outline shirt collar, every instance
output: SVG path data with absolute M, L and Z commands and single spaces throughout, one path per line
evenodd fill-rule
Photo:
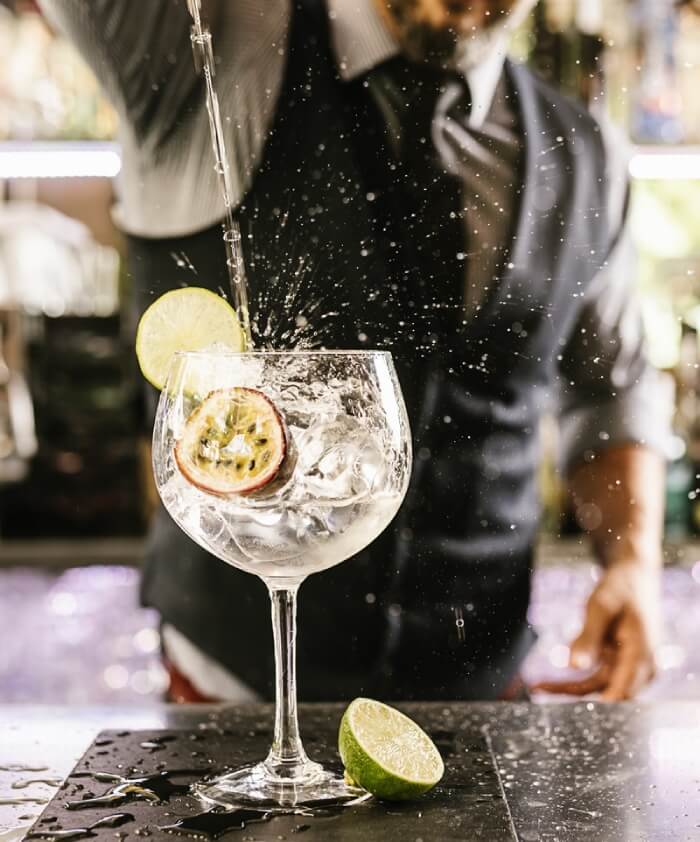
M 398 43 L 387 29 L 373 0 L 328 0 L 332 43 L 341 79 L 350 80 L 359 76 L 399 53 L 400 49 Z M 493 43 L 485 56 L 476 64 L 461 63 L 460 67 L 469 85 L 472 98 L 472 106 L 469 122 L 471 127 L 477 129 L 481 127 L 488 116 L 507 55 L 508 38 L 505 33 Z

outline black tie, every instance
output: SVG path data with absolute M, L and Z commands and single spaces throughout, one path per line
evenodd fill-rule
M 400 56 L 371 71 L 366 81 L 384 125 L 389 155 L 389 171 L 384 178 L 393 239 L 399 244 L 405 285 L 403 306 L 399 308 L 405 323 L 415 336 L 415 347 L 424 355 L 451 355 L 458 346 L 462 326 L 466 268 L 467 235 L 464 217 L 463 189 L 452 136 L 466 127 L 471 105 L 470 93 L 465 79 L 456 73 L 410 62 Z M 380 165 L 386 166 L 386 155 Z
M 471 98 L 468 84 L 463 76 L 454 71 L 437 69 L 431 66 L 412 63 L 402 58 L 394 58 L 375 69 L 368 77 L 369 85 L 385 117 L 388 132 L 397 155 L 410 165 L 427 163 L 437 172 L 457 174 L 453 149 L 449 142 L 449 135 L 456 130 L 462 130 L 468 119 L 471 108 Z

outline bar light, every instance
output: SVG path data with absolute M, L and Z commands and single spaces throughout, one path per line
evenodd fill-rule
M 678 147 L 636 147 L 629 164 L 629 171 L 632 178 L 643 180 L 700 180 L 700 146 Z
M 21 179 L 100 177 L 112 178 L 120 173 L 122 164 L 119 145 L 114 143 L 88 142 L 79 143 L 55 142 L 10 142 L 0 143 L 0 180 Z M 664 147 L 637 147 L 630 160 L 629 171 L 633 178 L 643 180 L 700 180 L 700 147 L 687 146 L 671 149 Z
M 10 142 L 0 143 L 0 180 L 22 179 L 114 177 L 121 171 L 121 158 L 119 146 L 113 143 L 90 142 L 74 143 L 57 141 L 53 142 Z

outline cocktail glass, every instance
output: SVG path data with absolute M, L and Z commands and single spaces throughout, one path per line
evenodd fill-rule
M 296 604 L 298 588 L 307 576 L 343 562 L 373 541 L 393 519 L 405 496 L 411 469 L 411 439 L 406 411 L 390 353 L 385 352 L 347 351 L 225 353 L 215 351 L 176 354 L 160 399 L 154 431 L 153 461 L 156 484 L 166 509 L 186 534 L 221 560 L 264 579 L 271 599 L 276 669 L 276 709 L 273 744 L 265 760 L 198 786 L 199 794 L 208 801 L 225 807 L 253 805 L 272 810 L 350 801 L 366 797 L 366 793 L 307 757 L 299 735 L 295 670 Z M 260 391 L 272 402 L 286 424 L 290 448 L 276 481 L 258 492 L 221 497 L 198 488 L 180 471 L 174 452 L 189 417 L 210 393 L 235 387 Z

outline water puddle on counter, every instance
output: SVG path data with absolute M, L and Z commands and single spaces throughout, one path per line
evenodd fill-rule
M 44 805 L 50 802 L 48 798 L 25 796 L 18 796 L 16 797 L 0 797 L 0 806 L 20 806 L 25 804 Z
M 80 839 L 94 837 L 95 831 L 101 828 L 117 828 L 134 820 L 134 816 L 129 813 L 117 813 L 97 820 L 82 827 L 67 829 L 50 829 L 33 831 L 24 838 L 43 840 L 47 842 L 75 842 Z
M 45 772 L 49 770 L 47 766 L 34 766 L 18 763 L 8 763 L 0 765 L 0 772 L 38 773 Z
M 82 799 L 66 802 L 65 807 L 69 810 L 80 810 L 95 807 L 116 805 L 136 800 L 150 801 L 156 803 L 167 802 L 172 796 L 189 794 L 191 785 L 174 783 L 170 780 L 171 776 L 201 774 L 201 770 L 174 770 L 172 771 L 162 771 L 154 774 L 127 777 L 105 772 L 89 772 L 73 774 L 73 778 L 87 777 L 103 783 L 113 783 L 112 788 L 100 796 L 88 796 Z
M 228 810 L 215 809 L 181 819 L 170 825 L 159 826 L 159 830 L 176 835 L 184 835 L 196 838 L 202 838 L 215 839 L 230 831 L 243 830 L 251 824 L 268 822 L 273 816 L 269 811 L 262 811 L 245 808 Z
M 11 789 L 25 789 L 34 785 L 45 785 L 53 788 L 59 786 L 63 783 L 63 779 L 51 777 L 52 778 L 36 778 L 14 781 L 11 785 Z

